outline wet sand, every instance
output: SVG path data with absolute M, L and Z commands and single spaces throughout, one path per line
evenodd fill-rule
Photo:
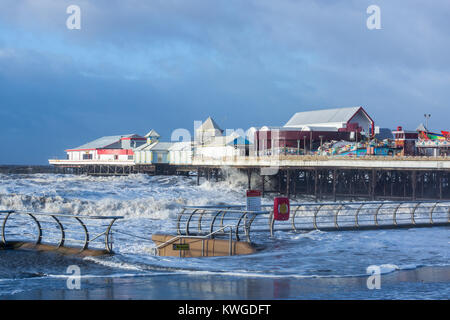
M 450 267 L 424 267 L 412 270 L 403 270 L 381 275 L 381 288 L 371 290 L 367 288 L 367 276 L 358 277 L 312 278 L 272 278 L 242 277 L 211 275 L 192 275 L 176 273 L 169 275 L 141 276 L 127 277 L 111 277 L 89 278 L 81 280 L 81 290 L 70 290 L 66 288 L 66 279 L 43 279 L 40 287 L 14 294 L 0 296 L 0 299 L 24 299 L 28 300 L 53 299 L 63 300 L 74 299 L 90 300 L 129 299 L 136 299 L 143 300 L 150 299 L 171 300 L 194 299 L 204 300 L 221 299 L 250 299 L 353 299 L 450 299 Z

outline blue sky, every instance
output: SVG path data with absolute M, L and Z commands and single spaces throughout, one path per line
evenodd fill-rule
M 346 1 L 198 0 L 121 1 L 117 0 L 1 0 L 0 5 L 0 133 L 3 147 L 0 153 L 0 164 L 45 164 L 48 158 L 64 156 L 65 148 L 75 147 L 100 136 L 133 133 L 144 134 L 154 127 L 167 140 L 174 128 L 192 129 L 194 120 L 203 120 L 211 115 L 223 129 L 247 128 L 251 126 L 282 125 L 296 112 L 321 108 L 363 106 L 379 126 L 393 128 L 400 125 L 413 130 L 424 118 L 424 113 L 431 113 L 430 128 L 434 130 L 448 130 L 450 87 L 450 33 L 450 1 L 350 0 Z M 76 3 L 81 9 L 81 30 L 66 29 L 66 7 Z M 370 30 L 366 27 L 367 7 L 374 4 L 381 8 L 381 30 Z

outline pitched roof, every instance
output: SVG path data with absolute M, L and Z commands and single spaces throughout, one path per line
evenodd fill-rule
M 97 149 L 101 149 L 106 148 L 111 145 L 118 142 L 123 138 L 130 138 L 135 136 L 138 137 L 136 134 L 125 134 L 127 135 L 106 136 L 97 139 L 80 146 L 75 148 L 69 149 L 67 150 L 78 150 Z
M 186 151 L 192 150 L 192 142 L 188 141 L 186 142 L 177 142 L 173 143 L 173 144 L 169 149 L 169 150 L 174 151 Z
M 153 129 L 145 135 L 146 138 L 151 137 L 160 137 L 160 135 Z
M 210 117 L 209 117 L 202 123 L 203 124 L 196 129 L 197 131 L 220 130 L 222 133 L 223 131 L 214 120 Z
M 207 147 L 231 145 L 237 144 L 238 145 L 251 144 L 251 142 L 247 139 L 243 137 L 236 132 L 232 132 L 230 135 L 226 136 L 220 136 L 214 137 L 209 141 L 205 144 L 204 143 L 203 147 Z
M 161 142 L 157 141 L 150 144 L 144 144 L 133 150 L 138 151 L 151 151 L 149 150 L 156 151 L 168 151 L 170 147 L 175 143 L 171 142 Z
M 332 123 L 344 123 L 348 121 L 359 111 L 361 107 L 352 107 L 348 108 L 340 108 L 321 110 L 308 111 L 304 112 L 299 112 L 294 115 L 285 125 L 285 127 L 295 127 L 308 125 Z

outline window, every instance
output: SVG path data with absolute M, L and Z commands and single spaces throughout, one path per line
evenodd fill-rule
M 92 160 L 92 154 L 83 154 L 83 160 Z

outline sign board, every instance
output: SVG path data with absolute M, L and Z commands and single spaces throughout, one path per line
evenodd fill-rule
M 261 201 L 262 195 L 261 191 L 257 190 L 247 190 L 247 211 L 261 211 Z
M 173 244 L 173 250 L 189 250 L 190 248 L 189 249 L 189 245 L 188 243 L 186 244 Z
M 290 211 L 290 207 L 289 198 L 283 197 L 277 197 L 275 198 L 274 199 L 274 220 L 284 221 L 289 219 Z

